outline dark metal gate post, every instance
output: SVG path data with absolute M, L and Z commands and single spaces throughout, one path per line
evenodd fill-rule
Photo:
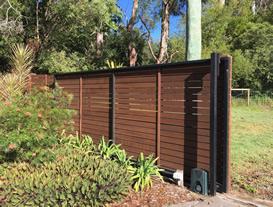
M 83 97 L 82 84 L 83 86 L 82 81 L 82 75 L 79 79 L 79 135 L 81 138 L 82 134 L 82 124 L 83 108 L 83 103 L 82 105 L 83 99 Z
M 111 115 L 110 113 L 111 119 L 111 126 L 110 130 L 111 130 L 109 139 L 110 138 L 112 143 L 115 143 L 115 74 L 116 73 L 112 72 L 111 77 L 111 82 L 110 80 L 111 86 L 110 84 L 111 88 Z
M 224 143 L 223 144 L 224 148 L 223 155 L 223 192 L 228 192 L 230 187 L 230 148 L 229 150 L 230 142 L 229 138 L 230 136 L 230 117 L 231 97 L 231 83 L 230 79 L 232 66 L 232 59 L 230 56 L 226 56 L 222 58 L 221 58 L 224 62 L 224 87 L 223 91 L 224 99 L 224 135 L 223 139 Z
M 160 134 L 161 128 L 160 130 L 161 124 L 161 69 L 159 69 L 157 73 L 157 81 L 156 85 L 157 91 L 157 128 L 156 137 L 157 135 L 156 142 L 156 156 L 158 157 L 157 164 L 158 165 L 160 165 Z
M 217 169 L 216 171 L 217 165 L 217 83 L 219 71 L 219 54 L 215 53 L 214 52 L 211 56 L 211 75 L 210 86 L 211 90 L 210 95 L 210 174 L 209 178 L 210 184 L 210 195 L 215 195 L 216 193 L 216 183 Z

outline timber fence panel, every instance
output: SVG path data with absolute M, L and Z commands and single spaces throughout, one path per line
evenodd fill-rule
M 146 155 L 152 154 L 159 158 L 157 164 L 168 171 L 184 170 L 186 184 L 190 182 L 191 169 L 198 168 L 206 170 L 209 175 L 210 194 L 214 195 L 217 187 L 219 191 L 228 192 L 230 184 L 230 161 L 229 157 L 230 133 L 230 105 L 231 57 L 221 57 L 217 54 L 213 54 L 211 59 L 172 64 L 155 65 L 111 70 L 105 70 L 83 73 L 56 74 L 55 78 L 57 83 L 66 91 L 72 94 L 74 98 L 70 107 L 78 113 L 74 116 L 75 128 L 80 134 L 90 135 L 97 144 L 102 136 L 114 143 L 120 144 L 127 152 L 135 158 L 142 152 Z M 31 78 L 32 85 L 47 84 L 44 76 Z

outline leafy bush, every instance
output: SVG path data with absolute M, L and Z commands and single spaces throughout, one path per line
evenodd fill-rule
M 41 159 L 43 158 L 42 153 L 46 154 L 48 153 L 42 151 L 57 144 L 58 138 L 63 131 L 70 128 L 72 123 L 71 121 L 72 111 L 67 109 L 69 103 L 71 99 L 71 97 L 60 89 L 57 88 L 53 90 L 46 87 L 45 88 L 33 90 L 29 93 L 15 98 L 12 102 L 0 102 L 0 162 L 7 160 L 13 160 L 17 159 L 26 160 Z
M 136 192 L 137 192 L 140 190 L 144 190 L 151 187 L 152 185 L 152 176 L 160 178 L 162 181 L 162 177 L 160 173 L 161 170 L 155 165 L 157 159 L 154 159 L 152 155 L 151 155 L 146 158 L 144 157 L 143 153 L 140 153 L 140 154 L 137 161 L 135 170 L 132 177 L 133 183 L 133 187 Z
M 98 145 L 98 152 L 101 156 L 101 157 L 105 159 L 109 159 L 113 157 L 118 150 L 120 150 L 119 147 L 119 145 L 113 144 L 109 143 L 111 142 L 106 142 L 104 138 L 105 137 L 102 137 L 99 144 Z
M 118 163 L 124 167 L 130 173 L 131 177 L 132 184 L 135 191 L 141 191 L 151 187 L 153 182 L 152 177 L 156 177 L 162 180 L 162 175 L 161 177 L 160 171 L 161 171 L 156 165 L 157 157 L 155 160 L 152 155 L 146 157 L 145 158 L 143 153 L 140 153 L 140 154 L 136 162 L 132 162 L 132 157 L 128 157 L 126 151 L 120 148 L 120 145 L 114 144 L 110 142 L 106 142 L 104 138 L 103 136 L 97 148 L 98 154 L 104 159 L 112 160 Z
M 59 52 L 54 50 L 47 54 L 44 54 L 40 59 L 39 70 L 46 71 L 51 72 L 49 73 L 58 72 L 66 72 L 85 71 L 89 69 L 89 67 L 86 58 L 78 53 L 75 52 L 71 54 L 67 54 L 64 50 Z
M 132 162 L 131 161 L 132 157 L 130 155 L 129 158 L 125 150 L 120 148 L 120 145 L 111 143 L 110 141 L 106 142 L 104 138 L 105 137 L 102 137 L 98 146 L 97 149 L 98 154 L 104 159 L 111 159 L 126 167 L 131 171 Z
M 128 191 L 130 184 L 130 177 L 126 169 L 121 167 L 119 164 L 110 160 L 105 160 L 98 157 L 75 149 L 71 151 L 67 151 L 67 155 L 58 159 L 58 161 L 52 163 L 46 164 L 40 168 L 33 168 L 33 166 L 22 164 L 17 165 L 16 167 L 5 170 L 4 175 L 5 179 L 0 188 L 4 189 L 3 195 L 5 200 L 5 205 L 10 206 L 103 206 L 107 203 L 121 199 Z
M 95 154 L 96 148 L 93 141 L 91 137 L 87 135 L 82 135 L 82 137 L 81 137 L 77 134 L 75 135 L 64 136 L 64 138 L 60 140 L 60 143 L 69 147 L 73 149 L 75 149 L 83 151 L 87 153 L 90 153 Z

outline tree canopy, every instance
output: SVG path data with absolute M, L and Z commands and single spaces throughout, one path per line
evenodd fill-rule
M 141 65 L 145 64 L 184 61 L 186 52 L 186 22 L 187 0 L 135 0 L 131 14 L 135 17 L 124 21 L 124 13 L 118 4 L 118 0 L 81 0 L 77 1 L 71 0 L 2 0 L 0 4 L 0 71 L 6 71 L 10 69 L 9 63 L 10 47 L 16 43 L 25 43 L 35 51 L 34 72 L 62 72 L 100 69 L 107 66 L 106 62 L 111 61 L 126 66 Z M 233 87 L 249 87 L 257 94 L 264 94 L 273 95 L 273 2 L 269 0 L 247 0 L 243 1 L 235 0 L 202 0 L 202 58 L 209 58 L 212 52 L 218 52 L 224 54 L 229 54 L 233 56 Z M 171 20 L 173 16 L 180 17 L 181 34 L 171 34 L 169 29 L 175 26 Z M 159 39 L 153 40 L 151 33 L 155 30 L 162 34 Z

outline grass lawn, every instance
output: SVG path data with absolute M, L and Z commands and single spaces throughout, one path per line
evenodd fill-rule
M 254 195 L 258 197 L 273 200 L 273 108 L 268 106 L 251 105 L 250 107 L 234 103 L 232 111 L 232 142 L 231 146 L 232 166 L 232 181 L 233 189 L 237 191 L 243 191 Z

